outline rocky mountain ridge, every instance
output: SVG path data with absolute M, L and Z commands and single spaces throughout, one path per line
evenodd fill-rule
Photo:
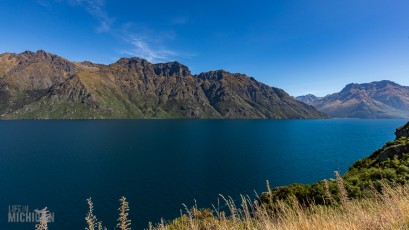
M 223 70 L 211 71 L 194 75 L 190 71 L 188 67 L 177 62 L 152 64 L 141 58 L 121 58 L 116 62 L 108 65 L 96 64 L 88 61 L 82 62 L 72 62 L 56 55 L 40 50 L 36 52 L 27 51 L 19 54 L 5 53 L 0 55 L 0 113 L 3 119 L 47 119 L 60 118 L 65 119 L 122 118 L 240 118 L 287 119 L 322 118 L 327 116 L 318 111 L 312 106 L 296 101 L 283 90 L 265 85 L 246 75 L 237 73 L 230 73 Z

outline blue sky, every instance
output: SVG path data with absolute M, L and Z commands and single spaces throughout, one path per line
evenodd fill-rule
M 41 49 L 75 61 L 89 60 L 94 62 L 108 64 L 114 62 L 121 57 L 139 56 L 153 62 L 178 61 L 188 66 L 193 73 L 219 69 L 247 74 L 268 85 L 282 88 L 294 96 L 311 93 L 321 96 L 341 90 L 345 85 L 352 82 L 361 83 L 387 79 L 409 87 L 409 0 L 386 1 L 372 0 L 299 0 L 239 1 L 221 0 L 215 1 L 153 0 L 147 1 L 105 0 L 0 0 L 0 26 L 2 33 L 0 37 L 0 52 L 21 52 L 27 50 L 35 51 Z

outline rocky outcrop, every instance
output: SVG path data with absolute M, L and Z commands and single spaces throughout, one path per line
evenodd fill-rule
M 371 158 L 377 159 L 376 163 L 377 162 L 380 162 L 385 160 L 389 158 L 392 159 L 396 156 L 396 157 L 400 157 L 404 154 L 409 153 L 409 123 L 408 123 L 403 126 L 396 129 L 395 134 L 396 137 L 395 140 L 386 144 L 380 149 L 374 152 L 370 157 Z
M 79 63 L 69 61 L 56 55 L 41 51 L 34 52 L 27 51 L 20 54 L 14 54 L 8 53 L 0 55 L 0 112 L 4 118 L 34 118 L 38 119 L 59 118 L 244 118 L 291 119 L 322 118 L 327 116 L 323 113 L 318 111 L 313 107 L 293 99 L 283 90 L 265 85 L 243 74 L 231 73 L 221 70 L 192 75 L 188 67 L 176 62 L 153 64 L 143 59 L 137 58 L 121 58 L 115 63 L 108 65 L 95 64 L 87 61 Z
M 397 139 L 398 139 L 402 137 L 409 137 L 409 123 L 407 123 L 407 124 L 401 127 L 397 128 L 395 132 L 396 138 Z

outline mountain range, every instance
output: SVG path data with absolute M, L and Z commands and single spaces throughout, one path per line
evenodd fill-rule
M 107 118 L 111 119 L 132 118 L 245 118 L 286 119 L 323 118 L 328 116 L 318 111 L 314 107 L 298 101 L 279 88 L 271 87 L 243 74 L 227 72 L 223 70 L 211 71 L 193 75 L 187 67 L 177 62 L 153 64 L 143 59 L 137 58 L 122 58 L 112 64 L 106 65 L 89 62 L 73 62 L 56 55 L 40 50 L 36 52 L 27 51 L 19 54 L 5 53 L 0 55 L 0 114 L 3 119 L 97 119 Z
M 311 94 L 303 96 L 296 97 L 296 99 L 310 105 L 312 105 L 321 111 L 334 117 L 347 118 L 409 118 L 409 87 L 400 85 L 394 82 L 386 80 L 361 84 L 352 83 L 345 86 L 340 92 L 325 96 L 326 97 L 317 97 Z

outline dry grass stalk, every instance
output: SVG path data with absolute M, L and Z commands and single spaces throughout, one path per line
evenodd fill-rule
M 338 171 L 335 171 L 334 173 L 336 178 L 336 182 L 339 194 L 339 198 L 342 205 L 344 206 L 348 205 L 349 199 L 347 191 L 344 184 L 343 180 Z
M 333 204 L 334 202 L 333 198 L 330 191 L 329 185 L 327 180 L 323 180 L 324 184 L 324 191 L 325 197 L 328 202 L 328 204 Z
M 120 211 L 118 221 L 117 227 L 122 230 L 131 230 L 131 221 L 129 218 L 128 220 L 129 204 L 126 200 L 126 197 L 122 196 L 123 197 L 119 199 L 121 205 L 119 209 L 118 210 Z
M 92 201 L 91 197 L 87 199 L 88 206 L 89 208 L 89 212 L 88 212 L 86 217 L 85 218 L 86 221 L 88 226 L 86 229 L 87 230 L 94 230 L 97 225 L 97 219 L 93 212 L 94 212 L 93 202 Z
M 35 225 L 36 230 L 48 230 L 48 223 L 50 216 L 50 214 L 49 209 L 48 211 L 46 206 L 44 209 L 40 210 L 37 212 L 39 216 L 39 223 Z

